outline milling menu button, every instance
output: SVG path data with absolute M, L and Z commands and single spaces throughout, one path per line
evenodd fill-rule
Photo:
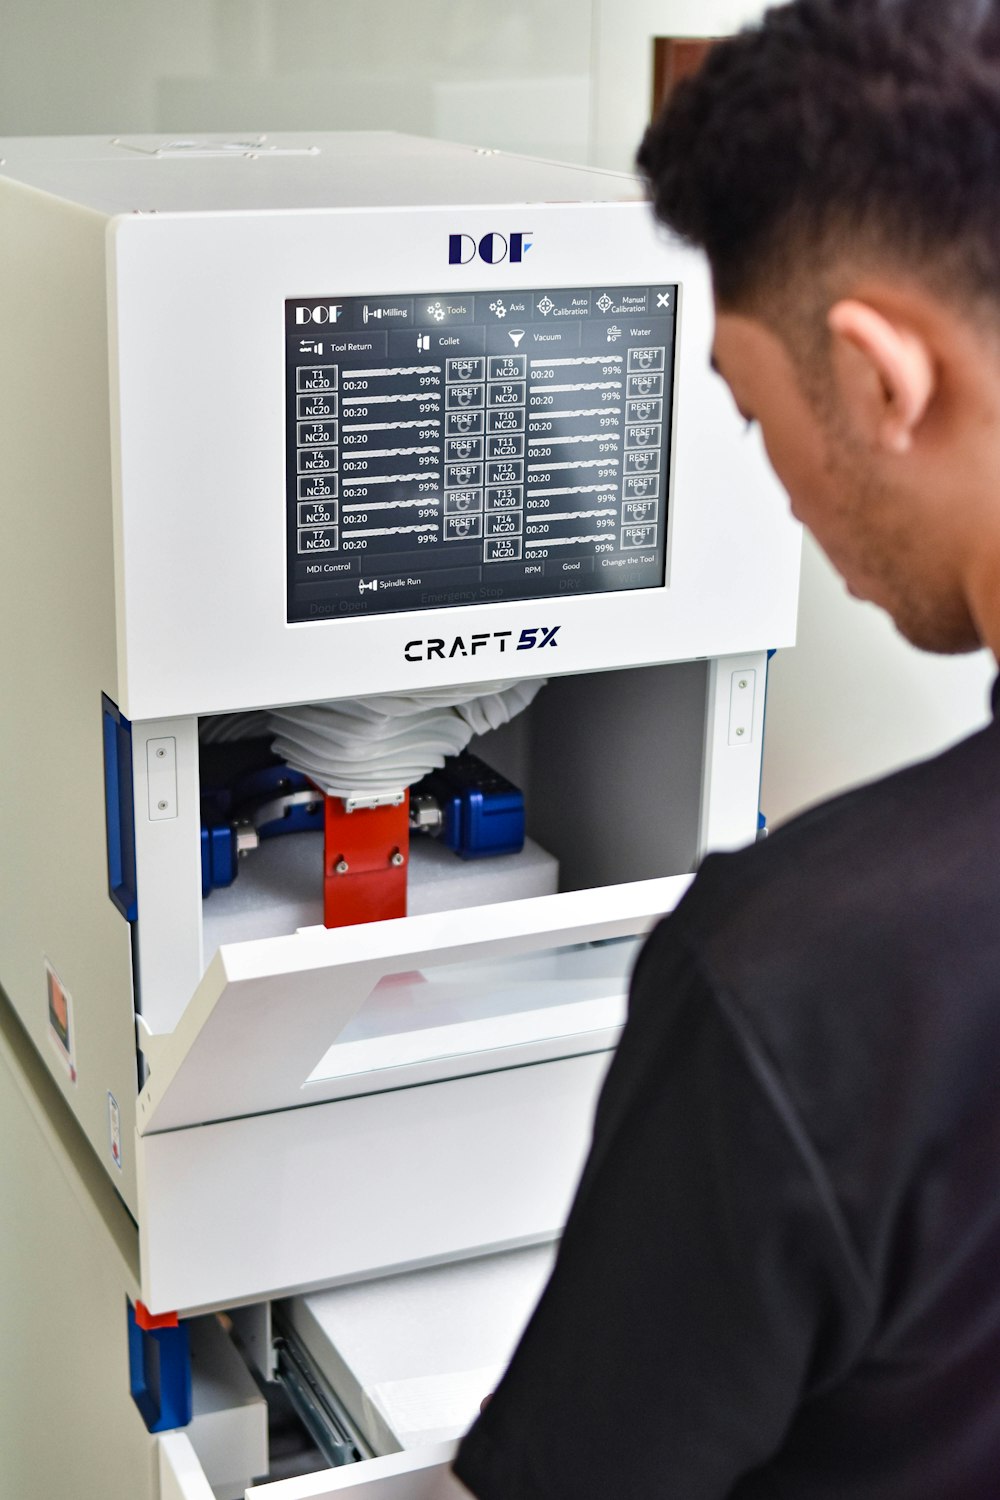
M 352 326 L 357 329 L 404 328 L 412 326 L 414 322 L 413 298 L 370 298 L 368 299 L 353 299 L 353 310 Z

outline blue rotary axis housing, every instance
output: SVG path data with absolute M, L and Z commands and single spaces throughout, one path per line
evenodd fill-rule
M 206 897 L 212 889 L 231 885 L 237 876 L 240 855 L 256 847 L 261 840 L 288 833 L 324 829 L 324 795 L 302 774 L 276 761 L 239 777 L 231 788 L 221 787 L 205 791 L 201 805 L 202 894 Z
M 523 792 L 469 751 L 446 759 L 443 767 L 425 777 L 411 791 L 412 817 L 418 827 L 421 808 L 440 808 L 440 827 L 424 824 L 430 833 L 463 859 L 474 859 L 518 852 L 523 848 L 525 836 L 525 806 Z
M 324 796 L 303 774 L 276 762 L 240 777 L 231 788 L 208 789 L 202 799 L 201 853 L 203 897 L 216 888 L 232 885 L 238 873 L 240 856 L 266 838 L 309 830 L 323 831 Z M 476 756 L 465 752 L 445 759 L 445 766 L 422 779 L 411 789 L 411 831 L 428 833 L 464 860 L 520 852 L 525 839 L 525 806 L 522 792 Z

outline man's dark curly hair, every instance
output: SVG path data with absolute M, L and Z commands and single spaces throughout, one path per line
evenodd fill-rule
M 769 11 L 760 25 L 716 46 L 697 75 L 678 86 L 661 117 L 649 128 L 638 157 L 660 218 L 681 237 L 707 250 L 720 305 L 745 308 L 771 297 L 798 274 L 823 273 L 835 255 L 870 260 L 915 274 L 960 297 L 1000 301 L 1000 0 L 799 0 Z

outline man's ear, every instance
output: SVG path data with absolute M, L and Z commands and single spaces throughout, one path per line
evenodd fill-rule
M 843 401 L 877 446 L 887 452 L 902 455 L 911 451 L 914 434 L 925 416 L 936 388 L 935 364 L 927 343 L 915 332 L 862 301 L 846 299 L 831 308 L 827 321 L 834 343 L 833 353 L 834 371 Z

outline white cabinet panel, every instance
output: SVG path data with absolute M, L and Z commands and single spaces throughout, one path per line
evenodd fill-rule
M 358 1494 L 359 1500 L 468 1500 L 468 1493 L 451 1474 L 450 1463 L 454 1453 L 454 1444 L 442 1444 L 268 1484 L 256 1485 L 247 1490 L 247 1500 L 326 1500 L 330 1497 Z M 160 1500 L 214 1500 L 213 1494 L 189 1439 L 184 1432 L 171 1432 L 158 1438 Z
M 157 1440 L 160 1492 L 160 1500 L 215 1500 L 213 1492 L 187 1435 L 182 1430 L 163 1434 Z
M 445 1444 L 370 1460 L 363 1463 L 325 1471 L 314 1475 L 251 1488 L 247 1493 L 247 1500 L 330 1500 L 334 1497 L 357 1494 L 360 1500 L 468 1500 L 468 1491 L 456 1481 L 450 1471 L 450 1462 L 454 1452 L 454 1444 Z
M 691 877 L 681 876 L 471 909 L 328 930 L 310 928 L 293 936 L 221 947 L 174 1033 L 155 1052 L 154 1072 L 138 1103 L 139 1130 L 145 1134 L 324 1102 L 354 1092 L 402 1087 L 477 1070 L 482 1062 L 463 1068 L 455 1064 L 459 1051 L 475 1057 L 492 1050 L 491 1068 L 534 1062 L 610 1046 L 620 1022 L 625 973 L 603 990 L 573 993 L 584 1009 L 562 1020 L 553 1006 L 548 1026 L 533 1013 L 538 997 L 525 1002 L 522 1027 L 490 1012 L 487 996 L 492 971 L 526 955 L 641 935 L 678 902 Z M 483 999 L 484 1024 L 477 1025 L 473 1011 L 456 1019 L 465 1028 L 453 1047 L 438 1035 L 428 1053 L 414 1028 L 413 1055 L 395 1053 L 369 1035 L 372 1066 L 361 1066 L 355 1049 L 344 1062 L 346 1075 L 368 1074 L 364 1088 L 347 1090 L 327 1053 L 383 981 L 450 965 L 491 965 L 476 981 L 466 975 L 466 988 Z M 611 1007 L 592 1006 L 591 1001 L 611 1000 Z

